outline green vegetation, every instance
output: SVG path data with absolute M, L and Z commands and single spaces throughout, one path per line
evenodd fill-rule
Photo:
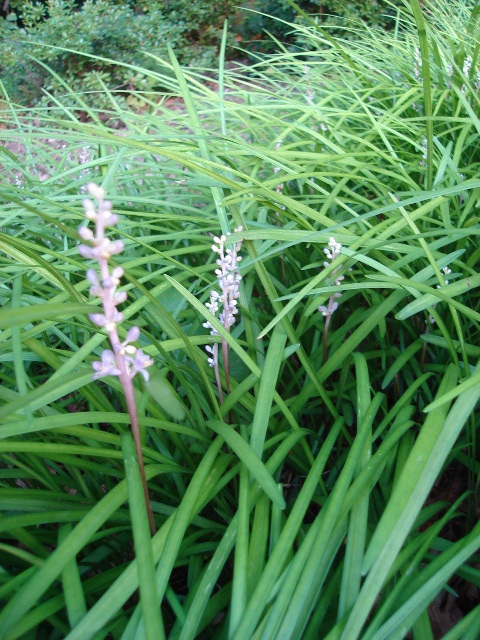
M 259 0 L 247 0 L 244 5 L 249 11 L 239 11 L 235 0 L 144 0 L 119 1 L 115 0 L 9 0 L 0 11 L 0 68 L 7 93 L 12 100 L 24 104 L 51 103 L 51 94 L 63 93 L 64 83 L 77 92 L 88 92 L 88 101 L 104 107 L 100 93 L 105 85 L 119 95 L 130 96 L 133 90 L 162 89 L 159 79 L 144 72 L 154 68 L 154 63 L 144 53 L 162 58 L 168 57 L 167 45 L 174 49 L 181 65 L 192 67 L 210 68 L 216 65 L 225 18 L 231 18 L 229 42 L 232 46 L 237 38 L 244 52 L 231 50 L 234 57 L 257 51 L 271 51 L 279 45 L 264 34 L 266 29 L 278 40 L 292 47 L 296 42 L 290 24 L 298 15 L 297 10 L 286 0 L 265 3 Z M 390 25 L 385 16 L 392 13 L 389 4 L 381 0 L 355 0 L 346 4 L 333 1 L 322 2 L 301 0 L 300 9 L 317 14 L 322 25 L 350 25 L 360 18 L 372 25 Z M 136 66 L 121 66 L 117 63 Z
M 363 24 L 333 36 L 306 15 L 290 26 L 296 46 L 227 70 L 223 54 L 217 71 L 182 67 L 173 53 L 149 56 L 147 65 L 122 59 L 117 73 L 147 78 L 148 90 L 131 92 L 130 106 L 104 83 L 94 103 L 86 99 L 86 89 L 63 82 L 53 98 L 31 111 L 6 98 L 2 106 L 2 171 L 0 221 L 0 565 L 0 637 L 82 640 L 106 638 L 372 640 L 410 638 L 474 639 L 479 625 L 478 441 L 480 384 L 479 236 L 480 232 L 479 8 L 466 1 L 412 2 L 400 11 L 392 31 Z M 101 184 L 120 219 L 108 236 L 125 244 L 110 262 L 123 267 L 120 339 L 135 325 L 139 327 L 138 347 L 153 360 L 148 381 L 138 376 L 133 380 L 147 480 L 157 533 L 151 537 L 123 388 L 115 375 L 92 381 L 92 365 L 108 346 L 107 333 L 88 317 L 102 310 L 84 274 L 95 262 L 79 255 L 87 183 Z M 220 245 L 240 249 L 240 294 L 235 324 L 226 328 L 210 311 Z M 440 629 L 430 607 L 446 589 L 457 610 Z M 220 395 L 210 357 L 218 344 Z
M 187 2 L 174 2 L 174 10 L 168 10 L 170 3 L 150 0 L 143 11 L 143 3 L 106 0 L 87 1 L 79 8 L 73 0 L 51 0 L 41 3 L 32 0 L 22 1 L 17 6 L 18 13 L 11 12 L 0 23 L 0 33 L 5 37 L 0 47 L 3 69 L 8 72 L 5 82 L 8 94 L 15 100 L 30 104 L 49 94 L 62 92 L 65 81 L 75 91 L 98 91 L 104 85 L 127 94 L 131 90 L 149 88 L 148 76 L 138 68 L 134 73 L 131 68 L 119 66 L 118 62 L 149 67 L 144 51 L 155 56 L 167 56 L 167 44 L 179 51 L 181 63 L 212 65 L 216 57 L 221 35 L 221 25 L 227 13 L 216 6 L 220 26 L 211 28 L 211 11 L 201 11 L 211 3 L 201 2 L 200 10 L 190 2 L 190 15 L 186 10 Z M 46 62 L 54 73 L 49 73 L 45 67 Z M 202 30 L 202 39 L 198 35 L 198 29 Z

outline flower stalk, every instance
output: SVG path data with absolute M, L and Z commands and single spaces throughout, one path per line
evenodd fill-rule
M 133 378 L 138 372 L 147 381 L 149 376 L 147 369 L 154 361 L 131 343 L 139 339 L 140 331 L 136 325 L 130 328 L 124 341 L 119 338 L 118 327 L 125 316 L 116 308 L 128 298 L 125 291 L 116 291 L 124 272 L 121 266 L 117 266 L 110 270 L 109 259 L 123 250 L 124 246 L 122 240 L 112 241 L 106 236 L 106 229 L 117 224 L 118 216 L 112 212 L 112 204 L 105 199 L 105 190 L 92 183 L 87 186 L 88 193 L 97 201 L 97 208 L 92 200 L 85 199 L 83 203 L 86 219 L 94 223 L 94 232 L 86 226 L 79 227 L 79 236 L 90 245 L 80 245 L 78 249 L 82 257 L 95 260 L 98 264 L 98 272 L 94 269 L 88 269 L 86 276 L 91 285 L 90 294 L 101 299 L 103 313 L 89 314 L 90 319 L 97 325 L 105 330 L 110 341 L 111 349 L 104 350 L 99 361 L 93 362 L 94 380 L 110 375 L 118 377 L 124 391 L 144 492 L 151 533 L 156 531 L 146 480 L 138 417 L 133 384 Z

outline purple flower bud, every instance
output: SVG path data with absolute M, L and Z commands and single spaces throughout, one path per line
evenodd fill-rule
M 118 240 L 110 243 L 110 249 L 111 255 L 117 254 L 124 250 L 124 244 L 122 240 Z
M 118 324 L 124 321 L 124 315 L 116 309 L 114 309 L 113 316 L 113 322 Z
M 93 269 L 88 269 L 86 273 L 86 277 L 89 282 L 93 285 L 100 285 L 99 280 L 97 272 Z
M 133 326 L 128 330 L 125 342 L 127 343 L 127 344 L 135 341 L 139 339 L 140 334 L 140 330 L 137 326 Z
M 87 227 L 83 226 L 79 228 L 78 232 L 81 238 L 86 241 L 92 241 L 94 237 L 93 231 Z
M 95 209 L 94 203 L 90 200 L 88 199 L 84 199 L 82 203 L 84 209 L 85 215 L 89 220 L 96 220 L 97 216 Z
M 98 251 L 96 249 L 89 247 L 85 245 L 79 245 L 78 250 L 79 254 L 83 257 L 89 259 L 97 259 L 97 255 Z
M 89 314 L 89 318 L 96 324 L 101 327 L 105 326 L 107 322 L 107 318 L 104 314 L 96 313 L 92 313 L 94 314 Z
M 120 280 L 115 278 L 112 278 L 110 275 L 103 280 L 103 286 L 107 289 L 114 289 L 120 284 Z
M 121 277 L 123 276 L 124 272 L 123 268 L 117 265 L 112 271 L 110 277 L 103 282 L 104 287 L 115 287 L 119 285 Z
M 119 218 L 117 214 L 111 214 L 103 217 L 103 224 L 106 226 L 115 226 L 118 222 Z
M 101 298 L 105 295 L 105 291 L 102 287 L 98 285 L 95 285 L 90 288 L 90 293 L 92 296 Z
M 104 189 L 93 183 L 88 183 L 87 186 L 87 190 L 89 194 L 93 197 L 98 200 L 102 200 L 104 199 L 106 194 Z
M 111 241 L 107 238 L 104 238 L 97 248 L 93 250 L 95 258 L 100 260 L 100 258 L 108 260 L 111 256 L 119 253 L 124 249 L 124 244 L 121 240 L 115 241 Z
M 118 305 L 124 302 L 127 298 L 127 293 L 123 291 L 122 291 L 115 293 L 113 297 L 113 304 L 117 306 Z

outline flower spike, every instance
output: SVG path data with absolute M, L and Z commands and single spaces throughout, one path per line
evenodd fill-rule
M 326 362 L 327 354 L 327 348 L 328 332 L 332 314 L 338 309 L 339 303 L 336 301 L 343 295 L 339 292 L 335 292 L 330 297 L 327 305 L 321 305 L 317 308 L 325 318 L 325 322 L 323 338 L 323 361 Z M 325 268 L 326 268 L 333 264 L 341 254 L 342 246 L 333 236 L 329 238 L 328 245 L 324 250 L 324 254 L 330 262 L 326 261 L 323 263 Z M 333 272 L 334 279 L 331 283 L 332 285 L 339 286 L 344 278 L 343 274 L 338 274 L 339 266 Z
M 94 184 L 90 184 L 86 187 L 90 195 L 97 200 L 97 207 L 89 198 L 82 201 L 87 220 L 93 222 L 95 226 L 93 231 L 84 225 L 79 231 L 80 238 L 93 246 L 80 245 L 78 251 L 83 257 L 94 260 L 98 263 L 98 270 L 91 268 L 87 270 L 86 277 L 91 286 L 90 294 L 102 300 L 103 313 L 93 313 L 89 316 L 92 322 L 106 330 L 112 348 L 104 350 L 101 355 L 101 360 L 92 363 L 94 380 L 108 376 L 118 376 L 123 388 L 130 418 L 136 453 L 139 465 L 151 533 L 153 535 L 156 529 L 149 496 L 145 472 L 137 411 L 132 379 L 138 372 L 147 381 L 149 377 L 147 368 L 153 364 L 153 360 L 140 349 L 131 344 L 140 337 L 140 330 L 135 325 L 128 330 L 125 341 L 119 340 L 118 325 L 123 322 L 125 316 L 116 308 L 128 298 L 125 291 L 116 291 L 124 272 L 122 268 L 117 266 L 110 271 L 109 259 L 123 250 L 124 245 L 121 240 L 111 241 L 105 234 L 107 228 L 117 224 L 118 216 L 112 213 L 112 204 L 105 200 L 105 190 Z
M 95 260 L 99 267 L 99 273 L 93 268 L 87 269 L 86 276 L 91 285 L 90 294 L 101 299 L 104 313 L 96 313 L 89 316 L 93 322 L 107 331 L 113 351 L 103 352 L 102 360 L 93 363 L 95 379 L 110 375 L 121 377 L 122 371 L 132 379 L 139 372 L 147 381 L 149 376 L 146 368 L 154 362 L 142 352 L 140 357 L 134 358 L 138 349 L 129 343 L 139 339 L 140 333 L 138 327 L 132 327 L 127 334 L 127 340 L 122 344 L 118 335 L 118 325 L 123 322 L 124 316 L 116 307 L 126 301 L 127 297 L 126 291 L 116 291 L 124 272 L 121 267 L 115 267 L 110 271 L 108 261 L 111 256 L 121 253 L 125 244 L 120 240 L 112 241 L 105 236 L 106 229 L 118 223 L 118 216 L 112 213 L 112 204 L 104 199 L 106 194 L 103 189 L 94 184 L 89 184 L 87 188 L 90 194 L 98 200 L 97 210 L 92 200 L 84 199 L 83 204 L 86 218 L 95 223 L 94 231 L 85 226 L 79 228 L 79 234 L 82 240 L 90 242 L 93 246 L 79 245 L 79 252 L 83 257 Z
M 242 257 L 238 255 L 242 245 L 242 241 L 238 242 L 227 248 L 226 246 L 228 234 L 219 237 L 215 236 L 212 251 L 218 255 L 216 262 L 217 267 L 215 271 L 220 291 L 212 290 L 210 294 L 210 300 L 205 305 L 214 316 L 218 316 L 220 322 L 228 332 L 234 324 L 238 311 L 239 285 L 242 278 L 238 270 Z M 207 345 L 205 349 L 209 355 L 208 363 L 215 371 L 215 375 L 220 399 L 223 403 L 223 396 L 220 379 L 218 353 L 220 345 L 216 342 L 212 345 Z M 228 344 L 222 339 L 223 362 L 224 366 L 228 392 L 230 389 Z M 208 329 L 213 337 L 219 334 L 209 321 L 202 324 Z M 235 233 L 242 232 L 242 226 L 234 229 Z

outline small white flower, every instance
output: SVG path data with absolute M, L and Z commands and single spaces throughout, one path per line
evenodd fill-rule
M 103 350 L 101 357 L 101 361 L 96 361 L 92 363 L 92 366 L 95 371 L 93 378 L 94 380 L 103 377 L 110 375 L 116 376 L 120 375 L 120 371 L 118 368 L 116 360 L 115 355 L 112 350 Z
M 94 237 L 92 230 L 87 227 L 80 227 L 78 231 L 79 234 L 83 241 L 93 241 Z
M 93 183 L 88 183 L 87 186 L 87 190 L 89 194 L 93 197 L 98 200 L 103 200 L 105 197 L 106 193 L 105 193 L 104 189 Z
M 451 270 L 448 266 L 443 268 L 443 274 L 445 275 L 449 275 L 453 272 Z M 445 285 L 447 285 L 449 284 L 449 280 L 445 280 Z

